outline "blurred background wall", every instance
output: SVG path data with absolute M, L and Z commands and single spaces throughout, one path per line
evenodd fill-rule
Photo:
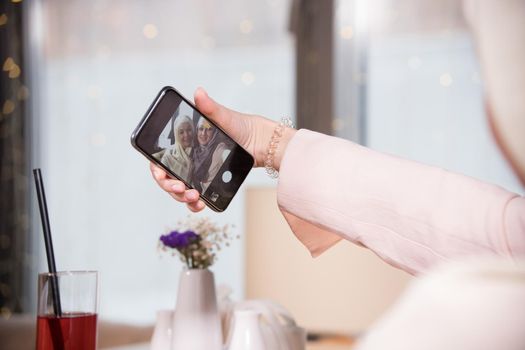
M 472 40 L 459 1 L 405 0 L 345 0 L 327 1 L 318 17 L 317 0 L 266 0 L 262 1 L 220 0 L 136 0 L 94 1 L 28 0 L 8 2 L 24 10 L 26 32 L 21 39 L 31 59 L 22 68 L 29 81 L 30 111 L 29 156 L 31 167 L 42 167 L 46 185 L 58 269 L 95 269 L 101 271 L 101 316 L 105 319 L 137 323 L 152 323 L 156 309 L 171 308 L 175 302 L 180 263 L 157 252 L 157 237 L 187 216 L 187 211 L 158 188 L 150 176 L 147 161 L 130 147 L 129 135 L 160 88 L 172 84 L 190 99 L 196 87 L 204 86 L 212 97 L 231 108 L 276 119 L 286 115 L 295 117 L 300 108 L 307 111 L 296 116 L 300 126 L 317 125 L 318 129 L 365 144 L 369 147 L 453 170 L 524 193 L 494 145 L 483 110 L 483 86 Z M 259 168 L 253 171 L 227 212 L 218 215 L 208 210 L 201 214 L 221 223 L 234 223 L 241 238 L 221 254 L 214 268 L 217 283 L 231 286 L 235 300 L 247 297 L 275 298 L 291 310 L 301 323 L 313 328 L 343 331 L 359 331 L 367 327 L 400 294 L 410 277 L 385 265 L 370 253 L 344 242 L 314 261 L 292 236 L 276 210 L 273 192 L 276 185 Z M 25 256 L 30 271 L 23 274 L 27 306 L 16 311 L 31 311 L 37 271 L 46 271 L 41 245 Z M 32 220 L 24 230 L 29 246 L 40 239 L 41 232 L 32 197 Z M 306 110 L 305 104 L 324 85 L 330 92 Z M 11 253 L 14 245 L 1 243 L 14 235 L 3 228 L 0 248 Z M 19 256 L 2 255 L 2 265 L 7 270 Z M 33 194 L 29 175 L 25 177 L 25 196 Z M 10 53 L 3 51 L 0 59 L 4 67 Z M 283 256 L 294 256 L 286 266 L 281 263 Z M 0 14 L 0 31 L 5 31 L 10 22 L 2 23 Z M 2 278 L 2 293 L 11 282 Z M 333 296 L 339 304 L 327 305 L 327 300 Z M 308 286 L 308 292 L 295 299 L 299 292 Z M 2 309 L 7 316 L 11 311 L 5 303 Z M 9 113 L 3 110 L 2 124 Z

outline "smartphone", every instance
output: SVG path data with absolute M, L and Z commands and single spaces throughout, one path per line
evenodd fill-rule
M 169 86 L 163 88 L 158 94 L 142 119 L 133 132 L 131 138 L 132 145 L 149 160 L 165 170 L 173 178 L 182 181 L 189 188 L 194 188 L 198 190 L 203 201 L 214 211 L 221 212 L 226 209 L 253 166 L 254 158 L 215 124 L 207 118 L 187 99 L 174 88 Z

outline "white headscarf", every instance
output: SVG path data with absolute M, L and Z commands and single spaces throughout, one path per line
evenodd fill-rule
M 491 117 L 491 124 L 500 147 L 525 186 L 525 0 L 464 0 L 464 11 L 474 36 L 481 65 Z
M 175 142 L 171 149 L 165 152 L 161 160 L 164 164 L 183 179 L 187 181 L 190 179 L 190 174 L 192 166 L 192 162 L 189 156 L 191 152 L 191 146 L 186 148 L 183 147 L 179 139 L 179 128 L 184 124 L 188 123 L 191 127 L 194 135 L 194 128 L 192 120 L 189 116 L 184 115 L 176 118 L 173 124 L 173 130 Z

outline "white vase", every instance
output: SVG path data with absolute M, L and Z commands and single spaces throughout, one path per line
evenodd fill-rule
M 222 350 L 222 339 L 220 317 L 218 312 L 215 288 L 214 276 L 212 272 L 206 269 L 189 269 L 182 272 L 180 277 L 175 314 L 173 318 L 172 333 L 171 350 Z
M 260 327 L 260 313 L 252 310 L 237 310 L 234 314 L 232 331 L 227 348 L 227 350 L 270 350 L 270 348 L 266 345 L 262 331 Z
M 150 345 L 150 350 L 170 350 L 171 344 L 171 338 L 174 310 L 158 310 L 157 313 L 155 326 L 151 340 Z

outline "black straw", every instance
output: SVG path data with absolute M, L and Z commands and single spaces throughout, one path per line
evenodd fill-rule
M 60 299 L 54 254 L 50 227 L 47 206 L 41 172 L 39 168 L 33 170 L 34 178 L 36 187 L 41 218 L 44 236 L 48 268 L 51 274 L 50 278 L 54 311 L 56 316 L 61 317 L 62 313 Z

